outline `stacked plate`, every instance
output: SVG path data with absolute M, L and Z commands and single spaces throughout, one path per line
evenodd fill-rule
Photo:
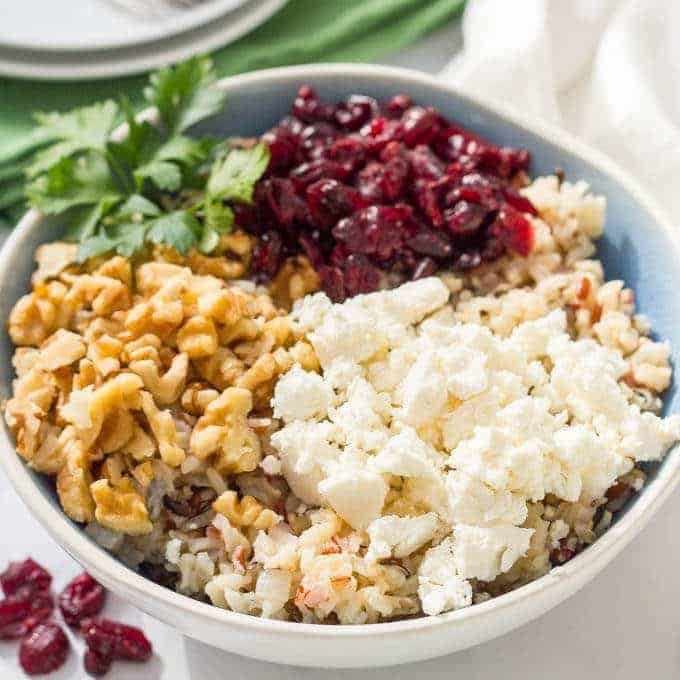
M 11 11 L 4 12 L 0 24 L 0 75 L 46 80 L 65 79 L 97 79 L 138 73 L 176 62 L 195 54 L 205 53 L 232 42 L 262 23 L 284 5 L 287 0 L 64 0 L 20 0 L 12 3 Z

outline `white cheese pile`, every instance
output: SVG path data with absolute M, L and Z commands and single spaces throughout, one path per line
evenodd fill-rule
M 632 469 L 635 461 L 659 459 L 680 435 L 680 417 L 662 419 L 631 404 L 618 381 L 629 368 L 621 355 L 590 340 L 573 341 L 566 333 L 566 315 L 561 310 L 518 326 L 509 338 L 496 337 L 486 326 L 456 323 L 448 303 L 449 291 L 437 277 L 405 284 L 395 290 L 358 296 L 336 306 L 322 293 L 303 298 L 291 316 L 313 345 L 322 366 L 322 376 L 294 367 L 278 380 L 273 401 L 274 415 L 285 423 L 271 440 L 280 456 L 283 473 L 294 492 L 306 503 L 329 506 L 356 530 L 367 532 L 367 560 L 404 557 L 434 540 L 419 568 L 419 594 L 425 613 L 433 614 L 471 604 L 470 578 L 490 581 L 509 569 L 528 550 L 533 530 L 521 527 L 527 516 L 527 501 L 540 501 L 548 492 L 570 502 L 600 499 L 617 478 Z M 384 509 L 390 485 L 399 489 L 400 499 L 401 517 Z

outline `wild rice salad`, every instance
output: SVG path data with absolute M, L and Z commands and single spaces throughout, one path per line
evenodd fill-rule
M 493 257 L 462 268 L 440 262 L 436 276 L 381 279 L 382 290 L 354 295 L 351 267 L 340 268 L 342 279 L 301 251 L 291 252 L 257 284 L 247 278 L 268 242 L 250 228 L 222 236 L 211 256 L 155 246 L 143 262 L 111 255 L 75 263 L 76 245 L 58 242 L 39 247 L 31 292 L 16 303 L 9 320 L 17 379 L 3 412 L 22 456 L 33 469 L 53 477 L 62 507 L 95 541 L 150 578 L 184 594 L 236 612 L 299 622 L 359 624 L 448 611 L 482 602 L 538 578 L 582 550 L 609 526 L 613 514 L 646 480 L 639 463 L 660 460 L 680 435 L 680 417 L 660 418 L 661 395 L 671 382 L 668 344 L 650 340 L 648 320 L 636 313 L 633 292 L 620 281 L 606 281 L 593 244 L 603 230 L 606 203 L 585 185 L 552 176 L 516 182 L 512 201 L 532 231 L 526 252 L 508 245 Z

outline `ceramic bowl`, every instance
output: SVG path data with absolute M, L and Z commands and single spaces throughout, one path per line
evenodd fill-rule
M 569 562 L 528 585 L 487 602 L 443 615 L 388 623 L 358 626 L 309 625 L 261 619 L 226 611 L 167 590 L 130 570 L 94 543 L 61 510 L 50 481 L 30 470 L 15 453 L 12 437 L 3 429 L 0 439 L 2 465 L 22 499 L 58 543 L 113 592 L 193 638 L 250 657 L 288 664 L 330 667 L 366 667 L 416 661 L 466 648 L 507 632 L 547 612 L 588 582 L 619 553 L 644 526 L 674 489 L 680 477 L 680 446 L 669 452 L 662 464 L 649 466 L 649 482 L 603 537 Z M 657 334 L 673 343 L 676 365 L 680 348 L 680 297 L 677 293 L 680 236 L 646 193 L 610 161 L 568 135 L 530 119 L 471 99 L 433 78 L 420 73 L 371 65 L 319 65 L 269 70 L 226 79 L 220 85 L 229 94 L 225 111 L 200 130 L 225 135 L 254 135 L 262 132 L 286 114 L 291 100 L 300 83 L 310 83 L 325 98 L 337 101 L 356 91 L 382 99 L 405 92 L 420 103 L 437 107 L 445 114 L 496 143 L 527 147 L 532 152 L 534 175 L 549 173 L 560 166 L 569 178 L 582 178 L 608 199 L 606 235 L 600 243 L 598 255 L 604 263 L 607 278 L 621 278 L 634 288 L 640 311 L 649 316 Z M 35 247 L 60 235 L 63 225 L 30 211 L 5 243 L 0 256 L 0 318 L 6 319 L 15 300 L 28 289 Z M 0 399 L 10 395 L 12 375 L 12 344 L 4 332 L 0 340 Z M 674 388 L 666 397 L 666 412 L 680 412 L 680 397 Z

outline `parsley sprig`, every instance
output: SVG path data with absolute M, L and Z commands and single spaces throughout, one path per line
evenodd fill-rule
M 215 248 L 221 234 L 229 232 L 234 224 L 233 203 L 251 203 L 254 185 L 268 167 L 269 155 L 267 145 L 260 144 L 248 149 L 233 149 L 213 138 L 192 138 L 189 128 L 220 111 L 225 103 L 225 94 L 214 86 L 215 75 L 211 60 L 202 56 L 154 73 L 144 91 L 145 101 L 157 109 L 157 120 L 139 120 L 127 99 L 116 102 L 110 100 L 64 113 L 35 114 L 39 125 L 35 137 L 48 141 L 26 162 L 4 170 L 14 180 L 23 173 L 28 179 L 25 193 L 30 205 L 49 215 L 59 215 L 67 226 L 67 238 L 80 242 L 78 258 L 82 260 L 108 252 L 115 252 L 130 258 L 144 249 L 148 243 L 166 244 L 185 254 L 194 246 L 206 254 Z M 112 139 L 112 133 L 121 119 L 125 121 L 128 133 Z

